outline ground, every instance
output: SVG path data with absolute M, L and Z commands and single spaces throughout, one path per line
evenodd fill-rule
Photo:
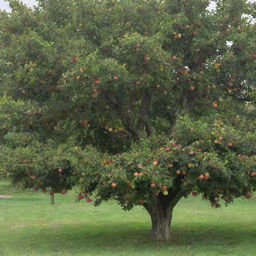
M 35 256 L 39 255 L 48 256 L 83 256 L 95 256 L 99 255 L 106 256 L 134 256 L 139 255 L 144 256 L 158 256 L 163 255 L 174 256 L 245 256 L 254 256 L 256 249 L 255 237 L 256 233 L 256 197 L 250 200 L 240 199 L 233 204 L 226 208 L 212 209 L 207 201 L 191 197 L 180 202 L 174 212 L 172 229 L 174 241 L 167 243 L 149 241 L 150 220 L 146 212 L 139 206 L 129 212 L 125 212 L 114 202 L 107 202 L 96 208 L 90 203 L 83 201 L 76 203 L 74 192 L 63 196 L 57 194 L 55 206 L 50 205 L 49 195 L 38 192 L 20 192 L 8 187 L 6 181 L 0 181 L 0 194 L 12 195 L 12 198 L 0 198 L 0 256 Z

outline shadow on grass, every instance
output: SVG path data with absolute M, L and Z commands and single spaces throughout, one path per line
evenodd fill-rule
M 29 227 L 26 233 L 22 232 L 11 241 L 12 245 L 16 247 L 18 251 L 22 251 L 24 248 L 39 251 L 57 251 L 64 254 L 70 252 L 98 253 L 104 255 L 113 251 L 126 251 L 130 252 L 163 250 L 170 248 L 189 248 L 190 246 L 197 247 L 207 252 L 209 246 L 216 250 L 220 247 L 233 245 L 237 246 L 241 246 L 241 244 L 252 243 L 256 233 L 256 229 L 250 229 L 243 227 L 233 226 L 234 222 L 229 225 L 221 226 L 213 225 L 195 226 L 191 225 L 184 227 L 177 225 L 173 228 L 173 240 L 169 242 L 154 242 L 149 239 L 150 230 L 145 224 L 137 225 L 133 222 L 131 223 L 127 222 L 126 224 L 120 225 L 113 223 L 103 225 L 95 223 L 84 225 L 85 224 L 77 225 L 66 224 L 64 225 L 40 226 Z

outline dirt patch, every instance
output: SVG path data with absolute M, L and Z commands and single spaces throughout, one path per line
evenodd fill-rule
M 0 198 L 12 198 L 12 196 L 8 195 L 6 195 L 0 194 Z

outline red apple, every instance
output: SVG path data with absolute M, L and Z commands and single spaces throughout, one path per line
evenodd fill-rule
M 204 178 L 204 175 L 202 173 L 198 178 L 201 180 L 205 179 Z
M 149 185 L 152 187 L 150 188 L 155 188 L 156 186 L 157 185 L 153 183 Z
M 191 193 L 193 196 L 197 196 L 197 192 L 193 192 Z
M 153 163 L 153 165 L 158 165 L 158 161 L 156 160 L 154 160 Z
M 93 200 L 89 197 L 87 197 L 86 200 L 87 202 L 91 202 Z
M 100 80 L 96 80 L 95 83 L 96 84 L 100 84 Z
M 81 200 L 85 197 L 83 195 L 79 194 L 77 198 L 79 200 Z
M 117 183 L 113 183 L 110 185 L 114 188 L 117 187 Z
M 118 76 L 114 76 L 113 78 L 114 80 L 118 80 Z
M 167 190 L 167 186 L 162 186 L 162 190 L 164 191 Z
M 62 168 L 58 168 L 58 172 L 61 173 L 63 172 L 63 169 Z
M 61 193 L 63 195 L 65 195 L 67 193 L 66 190 L 62 190 Z

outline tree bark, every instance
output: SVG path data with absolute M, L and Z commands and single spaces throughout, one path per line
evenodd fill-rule
M 55 203 L 55 201 L 54 194 L 50 194 L 51 204 L 54 205 Z
M 172 213 L 174 208 L 178 202 L 183 196 L 184 194 L 182 190 L 174 191 L 169 190 L 171 192 L 168 197 L 161 194 L 157 196 L 156 195 L 152 195 L 152 197 L 151 202 L 145 205 L 144 206 L 150 215 L 151 219 L 152 226 L 151 235 L 151 239 L 161 241 L 169 241 L 171 238 L 171 227 Z
M 151 239 L 161 241 L 169 241 L 171 238 L 171 228 L 170 228 L 172 216 L 172 209 L 169 209 L 164 212 L 160 209 L 155 209 L 150 213 L 152 225 L 151 235 Z

